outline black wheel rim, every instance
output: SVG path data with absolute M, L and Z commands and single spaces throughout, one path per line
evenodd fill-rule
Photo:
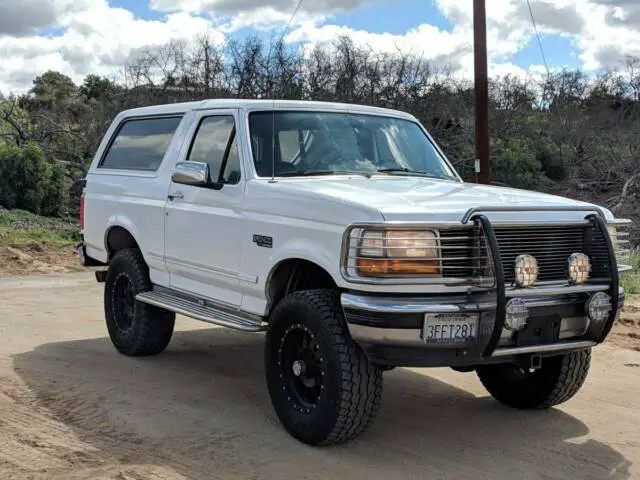
M 135 297 L 132 284 L 128 276 L 122 274 L 117 277 L 114 285 L 113 292 L 114 318 L 117 328 L 122 331 L 128 331 L 133 325 L 135 310 Z
M 320 346 L 314 334 L 304 325 L 297 324 L 289 327 L 283 336 L 280 345 L 278 362 L 280 377 L 289 400 L 294 407 L 304 413 L 308 413 L 317 406 L 321 399 L 325 372 L 324 368 L 325 360 L 322 355 Z

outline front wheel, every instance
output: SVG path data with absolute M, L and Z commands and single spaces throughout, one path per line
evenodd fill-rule
M 508 406 L 520 409 L 545 409 L 566 402 L 576 394 L 582 386 L 587 376 L 590 364 L 591 350 L 587 349 L 548 358 L 544 358 L 540 369 L 530 371 L 515 364 L 502 364 L 482 366 L 477 368 L 477 374 L 482 383 L 489 393 L 498 401 Z
M 382 390 L 382 370 L 370 362 L 366 355 L 350 337 L 340 307 L 337 293 L 329 290 L 310 290 L 297 292 L 288 296 L 274 309 L 266 336 L 265 353 L 266 380 L 273 407 L 284 428 L 295 438 L 309 445 L 326 445 L 344 442 L 362 434 L 373 421 L 379 409 Z

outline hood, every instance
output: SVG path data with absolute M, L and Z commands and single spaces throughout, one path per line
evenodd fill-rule
M 487 210 L 486 214 L 491 220 L 531 222 L 529 221 L 578 220 L 583 219 L 589 212 L 575 210 L 576 207 L 593 207 L 601 209 L 608 218 L 613 217 L 609 211 L 599 206 L 563 197 L 513 188 L 417 177 L 389 176 L 376 176 L 369 178 L 359 177 L 334 177 L 290 179 L 280 182 L 280 188 L 298 190 L 296 196 L 308 195 L 329 197 L 341 203 L 355 204 L 378 210 L 386 221 L 460 221 L 467 209 L 482 207 L 490 209 L 529 207 L 566 207 L 566 211 L 558 212 L 503 212 Z

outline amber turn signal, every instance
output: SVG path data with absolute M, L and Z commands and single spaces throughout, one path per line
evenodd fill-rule
M 357 264 L 360 275 L 378 276 L 379 275 L 412 275 L 439 274 L 439 267 L 436 261 L 401 260 L 394 260 L 367 258 L 359 258 Z

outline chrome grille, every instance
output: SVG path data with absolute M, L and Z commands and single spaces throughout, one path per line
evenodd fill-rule
M 578 252 L 587 254 L 591 258 L 592 268 L 591 278 L 601 278 L 610 276 L 608 264 L 608 258 L 605 240 L 596 226 L 538 226 L 511 228 L 494 228 L 500 251 L 506 284 L 513 282 L 515 260 L 518 255 L 527 254 L 534 256 L 538 263 L 539 270 L 538 281 L 563 281 L 567 279 L 567 261 L 570 255 Z
M 472 229 L 452 229 L 440 230 L 440 243 L 442 247 L 442 269 L 443 277 L 462 277 L 468 279 L 475 285 L 489 286 L 493 285 L 493 271 L 491 267 L 490 255 L 484 235 L 480 226 Z

